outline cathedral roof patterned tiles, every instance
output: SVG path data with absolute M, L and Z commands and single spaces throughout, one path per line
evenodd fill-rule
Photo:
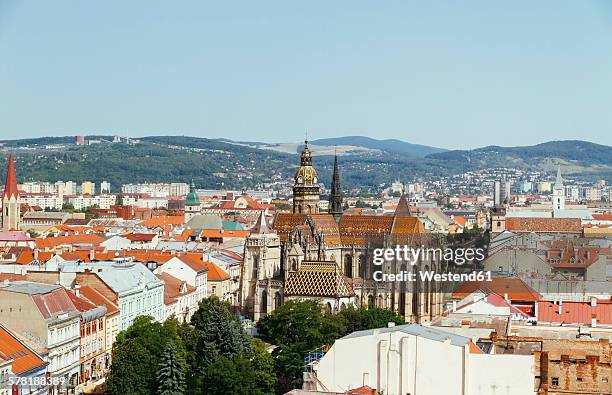
M 342 274 L 339 267 L 335 262 L 321 261 L 303 261 L 298 272 L 289 273 L 285 286 L 285 295 L 290 296 L 333 297 L 349 297 L 355 295 L 352 286 Z

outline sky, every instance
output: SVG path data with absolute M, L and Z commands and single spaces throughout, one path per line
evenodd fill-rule
M 504 146 L 529 145 L 552 140 L 581 139 L 612 146 L 612 1 L 434 1 L 213 1 L 38 1 L 0 0 L 0 139 L 78 134 L 163 135 L 188 135 L 246 141 L 299 142 L 307 129 L 310 139 L 355 135 L 389 138 L 452 149 L 464 149 L 494 144 Z

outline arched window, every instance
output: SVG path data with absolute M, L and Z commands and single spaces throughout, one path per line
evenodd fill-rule
M 382 295 L 379 295 L 378 298 L 378 307 L 380 308 L 384 308 L 386 307 L 384 303 L 384 299 Z
M 332 306 L 330 302 L 327 302 L 326 306 L 329 314 L 332 314 Z
M 296 258 L 292 258 L 291 263 L 291 270 L 293 271 L 297 271 L 298 269 L 298 265 L 297 260 Z
M 344 260 L 344 273 L 346 277 L 352 278 L 353 277 L 352 258 L 350 254 L 346 254 Z
M 343 302 L 340 307 L 341 311 L 345 310 L 346 308 L 346 306 L 344 302 Z
M 399 307 L 399 314 L 404 317 L 406 316 L 406 283 L 407 282 L 404 281 L 400 282 L 399 293 L 399 301 L 398 299 Z M 402 272 L 407 270 L 406 264 L 402 264 L 400 267 L 400 271 Z

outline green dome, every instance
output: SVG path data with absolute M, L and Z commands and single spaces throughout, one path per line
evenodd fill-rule
M 190 187 L 190 192 L 186 195 L 185 204 L 186 205 L 198 205 L 200 204 L 199 197 L 195 189 L 195 185 L 192 180 Z

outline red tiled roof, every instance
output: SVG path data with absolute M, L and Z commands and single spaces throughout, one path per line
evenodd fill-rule
M 479 289 L 485 292 L 492 292 L 502 296 L 508 295 L 508 299 L 514 302 L 534 302 L 540 300 L 540 295 L 519 278 L 513 277 L 493 277 L 491 281 L 479 281 L 465 282 L 451 295 L 455 299 L 462 299 Z
M 208 270 L 208 272 L 207 276 L 208 280 L 216 281 L 220 281 L 224 280 L 229 279 L 229 274 L 227 273 L 223 270 L 213 263 L 209 262 L 204 262 Z
M 128 234 L 121 236 L 125 238 L 126 238 L 132 242 L 149 242 L 153 240 L 157 235 L 158 234 L 150 233 L 131 233 L 133 234 Z
M 590 301 L 564 301 L 556 304 L 552 301 L 539 301 L 537 304 L 537 320 L 540 322 L 552 323 L 581 324 L 590 325 L 592 322 L 592 318 L 596 318 L 599 325 L 612 325 L 612 301 L 608 300 L 596 300 L 596 305 L 592 306 Z
M 592 214 L 593 219 L 595 220 L 608 221 L 612 221 L 612 213 L 605 213 L 603 214 Z
M 105 297 L 99 292 L 95 289 L 89 286 L 82 286 L 78 289 L 81 295 L 92 303 L 98 306 L 106 305 L 107 311 L 107 316 L 113 315 L 115 313 L 119 311 L 118 306 L 110 300 Z
M 154 217 L 144 221 L 140 222 L 140 225 L 151 228 L 152 227 L 162 227 L 166 225 L 181 225 L 185 223 L 185 217 L 182 215 L 178 216 L 162 216 Z
M 0 324 L 0 357 L 4 359 L 12 359 L 12 372 L 17 375 L 20 375 L 24 373 L 35 369 L 44 367 L 46 364 L 43 359 L 39 356 L 24 343 L 15 336 Z
M 201 231 L 201 236 L 204 240 L 204 238 L 227 238 L 231 237 L 240 238 L 245 238 L 251 233 L 247 230 L 227 230 L 209 229 Z
M 194 292 L 196 288 L 177 278 L 167 273 L 162 273 L 155 275 L 164 282 L 164 304 L 168 305 L 176 302 L 179 296 L 187 294 Z M 184 292 L 180 292 L 183 288 Z
M 581 233 L 581 222 L 580 218 L 543 218 L 521 217 L 507 217 L 505 220 L 505 227 L 506 231 L 517 232 L 566 233 Z
M 60 245 L 89 244 L 98 245 L 106 240 L 104 237 L 98 234 L 81 234 L 77 235 L 72 235 L 51 237 L 36 239 L 36 248 L 53 248 Z

